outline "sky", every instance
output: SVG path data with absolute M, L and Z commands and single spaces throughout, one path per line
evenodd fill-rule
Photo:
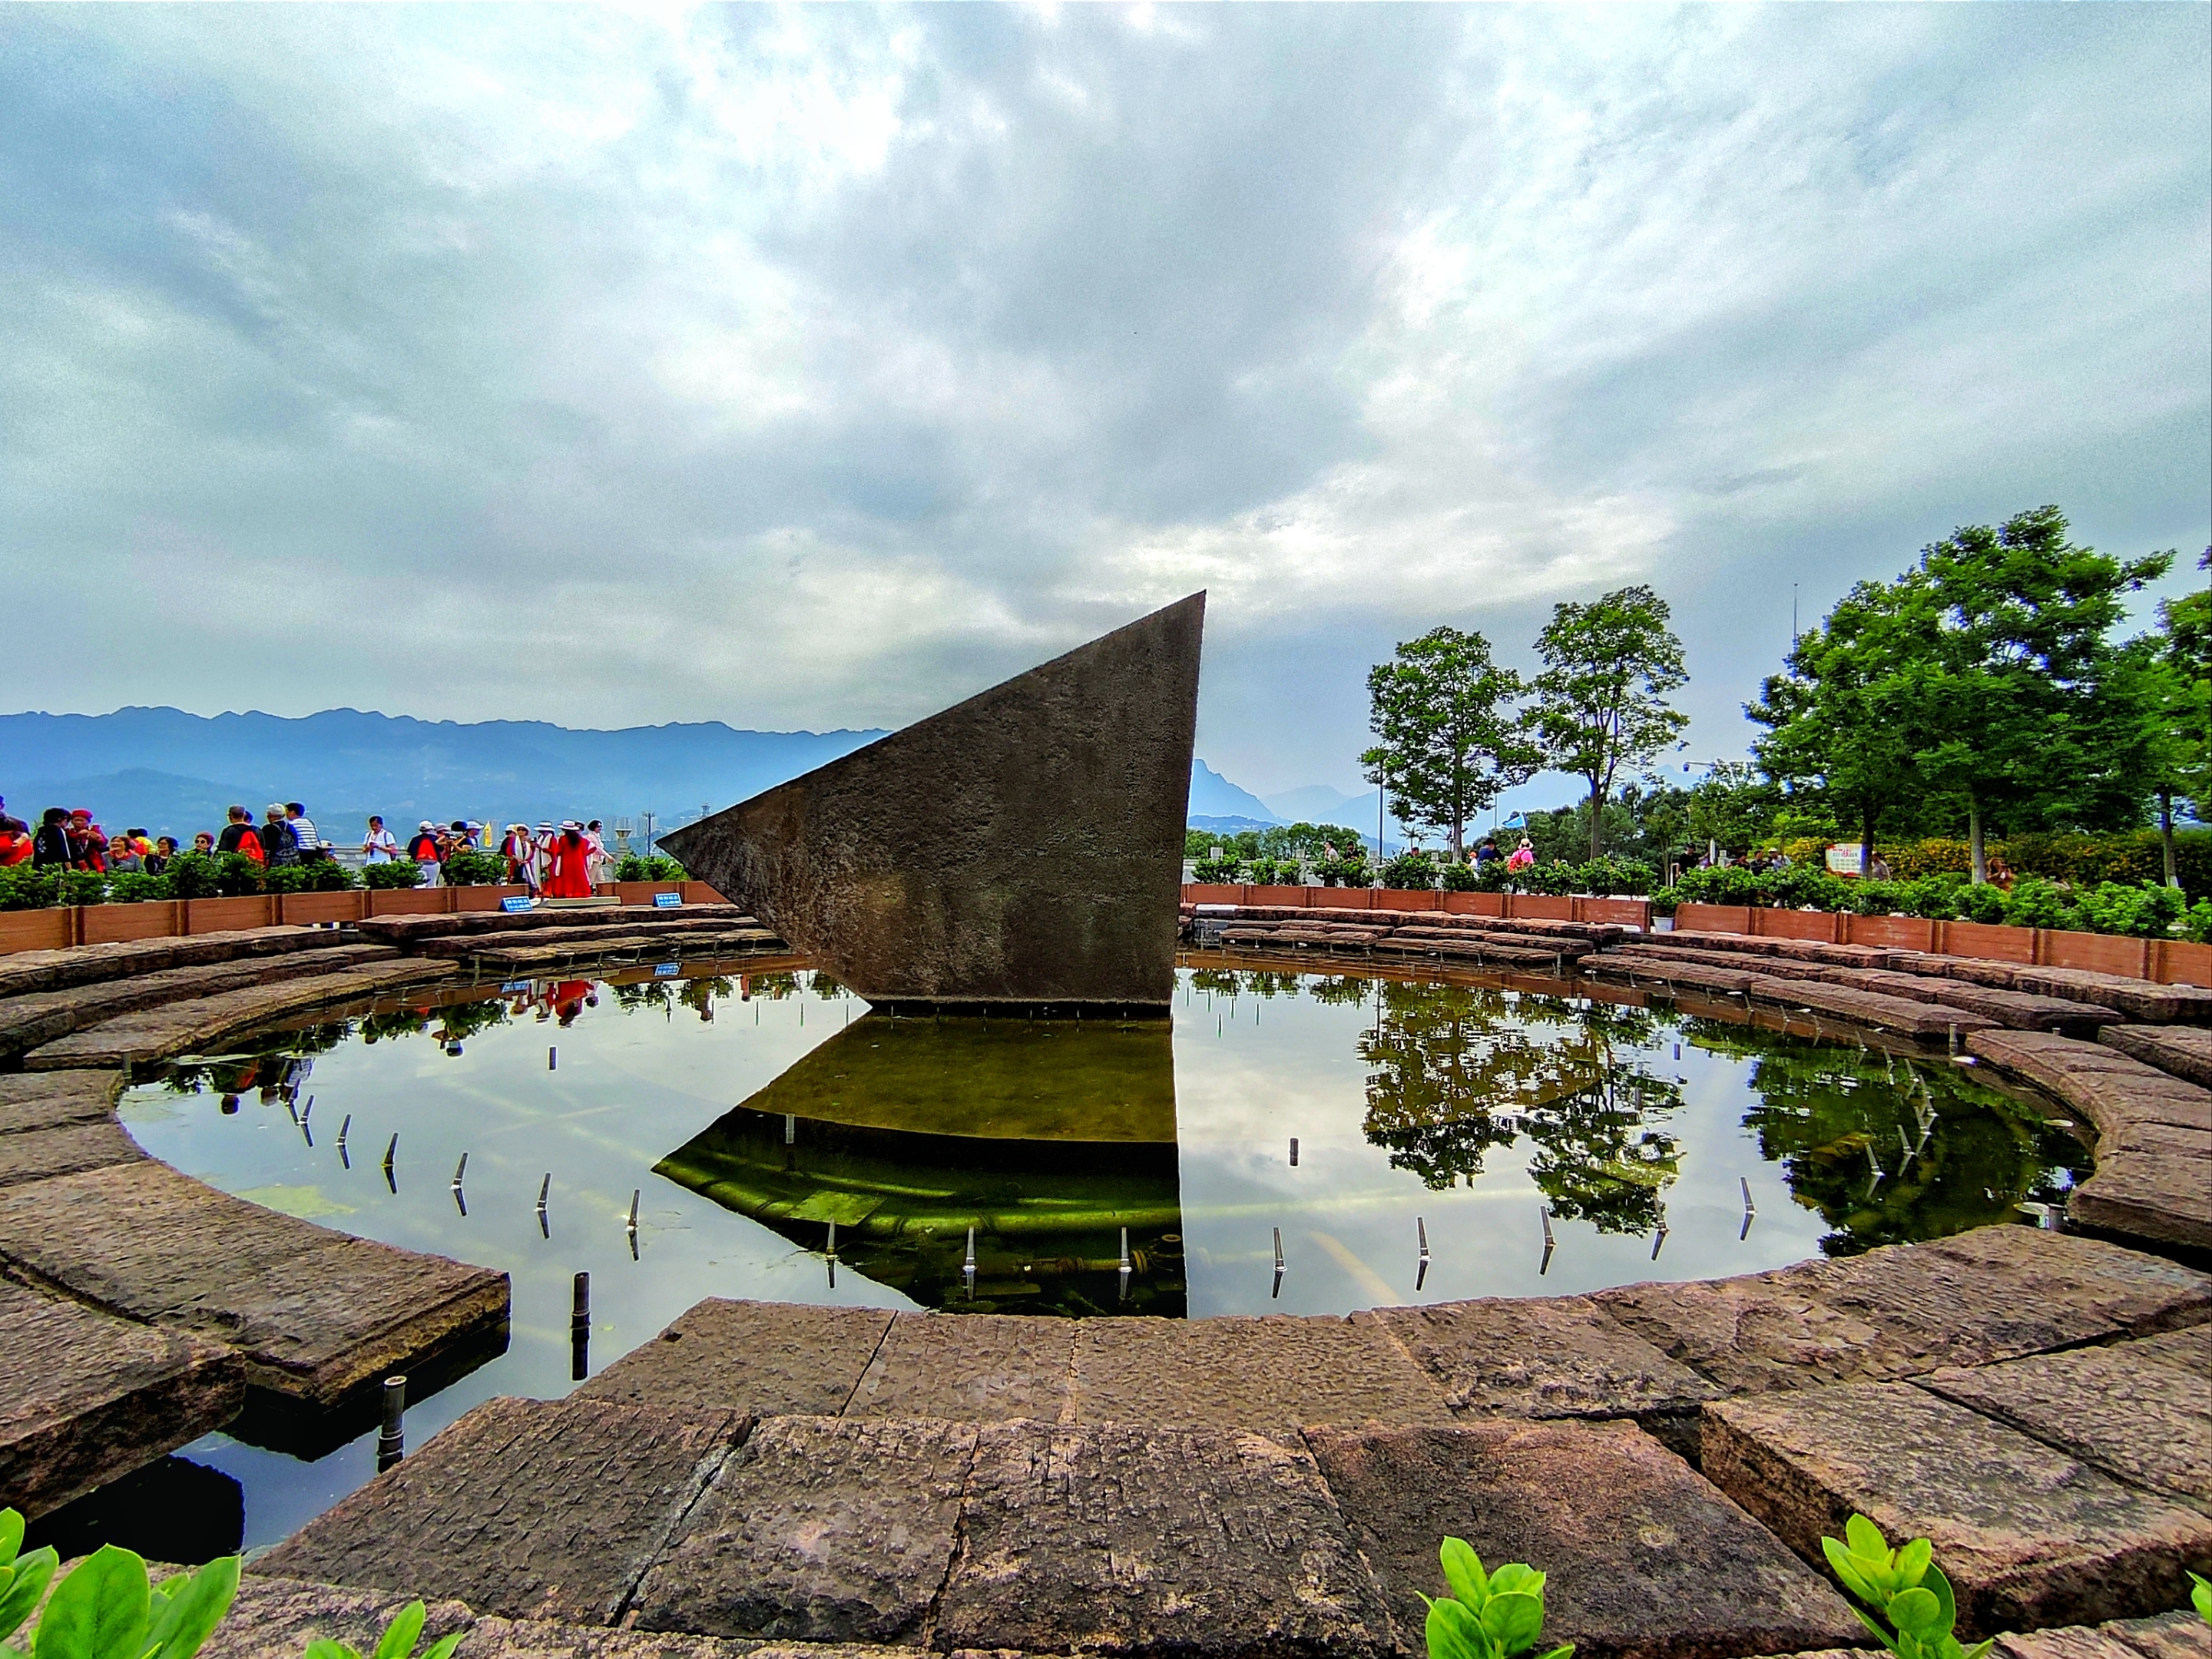
M 1856 579 L 1892 576 L 1951 528 L 2054 501 L 2108 552 L 2181 549 L 2175 593 L 2212 536 L 2212 7 L 1010 7 L 715 9 L 0 8 L 0 562 L 11 607 L 0 708 L 98 712 L 131 702 L 302 714 L 328 707 L 599 726 L 712 719 L 764 729 L 898 726 L 1200 586 L 1210 592 L 1199 751 L 1247 788 L 1358 787 L 1368 665 L 1439 623 L 1480 631 L 1518 667 L 1553 605 L 1645 581 L 1668 598 L 1688 653 L 1692 756 L 1741 755 L 1752 733 L 1739 709 L 1788 647 L 1793 599 L 1808 626 Z M 1512 800 L 1571 795 L 1555 776 Z

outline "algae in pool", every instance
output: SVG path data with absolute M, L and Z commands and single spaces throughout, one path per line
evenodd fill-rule
M 573 1273 L 592 1273 L 589 1370 L 615 1360 L 705 1296 L 1061 1314 L 1340 1313 L 1380 1304 L 1579 1291 L 1641 1279 L 1713 1277 L 1962 1230 L 2056 1197 L 2087 1166 L 2081 1148 L 2021 1099 L 1935 1054 L 1805 1040 L 1734 1018 L 1594 1001 L 1578 983 L 1540 988 L 1186 965 L 1170 1022 L 1066 1025 L 888 1019 L 818 975 L 692 969 L 417 994 L 169 1068 L 127 1096 L 124 1118 L 146 1150 L 221 1187 L 361 1235 L 503 1269 L 514 1275 L 513 1337 L 506 1352 L 410 1408 L 413 1443 L 492 1394 L 556 1396 L 574 1385 L 568 1315 Z M 369 1474 L 369 1435 L 307 1464 L 220 1436 L 187 1451 L 242 1480 L 249 1541 L 278 1538 Z M 391 1135 L 400 1137 L 389 1182 L 380 1165 Z

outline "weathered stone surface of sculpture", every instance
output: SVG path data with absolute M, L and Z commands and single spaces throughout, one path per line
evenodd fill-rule
M 1181 857 L 1194 744 L 1204 593 L 1178 602 L 830 764 L 663 837 L 662 845 L 695 875 L 754 911 L 857 994 L 882 1008 L 988 1012 L 1018 1009 L 1044 1014 L 1165 1013 L 1172 992 Z

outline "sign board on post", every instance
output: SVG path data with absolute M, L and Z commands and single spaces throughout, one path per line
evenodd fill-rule
M 679 892 L 658 892 L 653 895 L 653 904 L 655 908 L 678 908 L 683 903 L 683 895 Z
M 1845 844 L 1832 844 L 1826 848 L 1826 864 L 1829 873 L 1841 877 L 1859 877 L 1864 874 L 1863 861 L 1864 848 L 1859 842 Z
M 513 914 L 527 912 L 532 908 L 533 901 L 527 896 L 509 896 L 501 898 L 501 908 L 504 912 Z

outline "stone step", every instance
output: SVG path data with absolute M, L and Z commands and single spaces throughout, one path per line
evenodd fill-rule
M 125 1075 L 119 1068 L 33 1073 L 0 1074 L 0 1135 L 46 1129 L 108 1119 L 125 1084 Z
M 729 932 L 690 932 L 671 934 L 617 934 L 595 941 L 550 945 L 528 945 L 489 948 L 475 943 L 460 955 L 484 969 L 513 972 L 607 961 L 618 956 L 637 960 L 665 961 L 682 957 L 780 951 L 784 948 L 781 939 L 761 929 Z
M 690 905 L 665 909 L 648 905 L 611 906 L 580 913 L 574 910 L 542 910 L 510 913 L 493 910 L 368 918 L 357 925 L 363 937 L 408 948 L 416 941 L 432 938 L 527 932 L 588 926 L 618 929 L 636 926 L 759 926 L 740 906 L 726 905 Z
M 1878 1029 L 1896 1031 L 1925 1040 L 1945 1039 L 1996 1026 L 1996 1020 L 1968 1011 L 1894 995 L 1754 974 L 1747 989 L 1753 1000 L 1832 1016 Z
M 2212 1517 L 2124 1483 L 2057 1449 L 1921 1388 L 1891 1382 L 1849 1385 L 1709 1404 L 1705 1410 L 1703 1470 L 1720 1487 L 1808 1559 L 1819 1559 L 1820 1536 L 1838 1535 L 1850 1514 L 1864 1513 L 1894 1541 L 1926 1535 L 1957 1596 L 1960 1637 L 2157 1613 L 2186 1602 L 2185 1565 L 2212 1559 Z
M 2212 1277 L 2167 1261 L 2093 1239 L 2027 1226 L 1994 1224 L 1945 1239 L 1719 1280 L 1633 1285 L 1598 1292 L 1590 1298 L 1617 1324 L 1729 1393 L 1798 1389 L 1838 1382 L 1914 1376 L 1948 1365 L 1978 1364 L 2124 1336 L 2148 1334 L 2212 1321 Z
M 2162 1493 L 2212 1515 L 2212 1325 L 2143 1339 L 2038 1356 L 1980 1368 L 1946 1368 L 1917 1380 L 1921 1386 L 2096 1466 L 2131 1485 Z
M 1599 1659 L 1702 1659 L 1850 1641 L 1858 1628 L 1834 1592 L 1683 1462 L 1628 1424 L 1567 1423 L 1316 1430 L 1286 1437 L 1144 1425 L 787 1416 L 758 1422 L 574 1398 L 563 1402 L 491 1401 L 256 1562 L 250 1576 L 322 1579 L 451 1598 L 488 1612 L 782 1644 L 902 1644 L 907 1650 L 1069 1651 L 1174 1656 L 1419 1655 L 1423 1650 L 1418 1592 L 1443 1589 L 1435 1551 L 1445 1533 L 1469 1536 L 1489 1560 L 1531 1559 L 1548 1571 L 1553 1632 Z
M 507 1275 L 331 1231 L 217 1191 L 153 1159 L 143 1158 L 0 1189 L 0 1258 L 90 1304 L 149 1324 L 225 1343 L 243 1355 L 251 1382 L 317 1406 L 333 1406 L 386 1375 L 505 1322 L 509 1299 Z
M 2081 1042 L 2043 1033 L 1983 1031 L 1968 1039 L 1970 1051 L 2001 1068 L 2039 1085 L 2094 1125 L 2097 1132 L 2096 1171 L 2069 1194 L 2067 1212 L 2071 1221 L 2118 1235 L 2198 1251 L 2212 1250 L 2212 1091 L 2122 1052 L 2118 1045 Z
M 252 987 L 344 970 L 394 958 L 398 953 L 389 945 L 354 945 L 242 958 L 137 974 L 129 977 L 14 996 L 0 1001 L 0 1057 L 57 1040 L 87 1025 L 125 1013 Z
M 337 972 L 189 1000 L 108 1018 L 31 1050 L 22 1060 L 26 1070 L 39 1071 L 141 1065 L 204 1049 L 260 1024 L 309 1008 L 350 1000 L 455 975 L 455 964 L 417 958 L 402 958 Z
M 0 957 L 0 998 L 52 990 L 183 967 L 226 962 L 243 957 L 327 947 L 334 938 L 331 929 L 310 927 L 280 927 L 225 931 L 175 938 L 161 938 L 12 953 Z
M 581 945 L 611 948 L 647 945 L 680 951 L 700 950 L 699 939 L 780 942 L 767 928 L 735 927 L 720 921 L 709 926 L 677 926 L 643 927 L 634 922 L 611 927 L 545 928 L 514 939 L 497 934 L 429 938 L 415 941 L 409 946 L 412 954 L 452 959 L 464 959 L 501 952 Z
M 2212 1024 L 2212 989 L 2186 985 L 2166 985 L 2149 981 L 2086 970 L 2006 963 L 1972 957 L 1925 956 L 1912 964 L 1917 971 L 1935 972 L 1979 984 L 2107 1006 L 2135 1021 L 2154 1024 Z
M 1778 957 L 1759 957 L 1761 975 L 1790 980 L 1805 980 L 1962 1008 L 2007 1026 L 2028 1030 L 2056 1030 L 2094 1038 L 2099 1029 L 2124 1018 L 2117 1011 L 2091 1004 L 1992 988 L 1949 977 L 1876 968 L 1855 968 Z M 1659 963 L 1684 958 L 1708 966 L 1728 968 L 1743 963 L 1742 955 L 1719 951 L 1632 944 L 1620 947 L 1616 953 Z
M 185 1334 L 139 1323 L 0 1278 L 0 1342 L 13 1358 L 0 1374 L 0 1497 L 32 1519 L 228 1424 L 244 1402 L 246 1367 L 230 1348 Z
M 2206 1089 L 2212 1089 L 2212 1031 L 2200 1027 L 2121 1025 L 2108 1025 L 2098 1033 L 2096 1040 L 2132 1058 Z

